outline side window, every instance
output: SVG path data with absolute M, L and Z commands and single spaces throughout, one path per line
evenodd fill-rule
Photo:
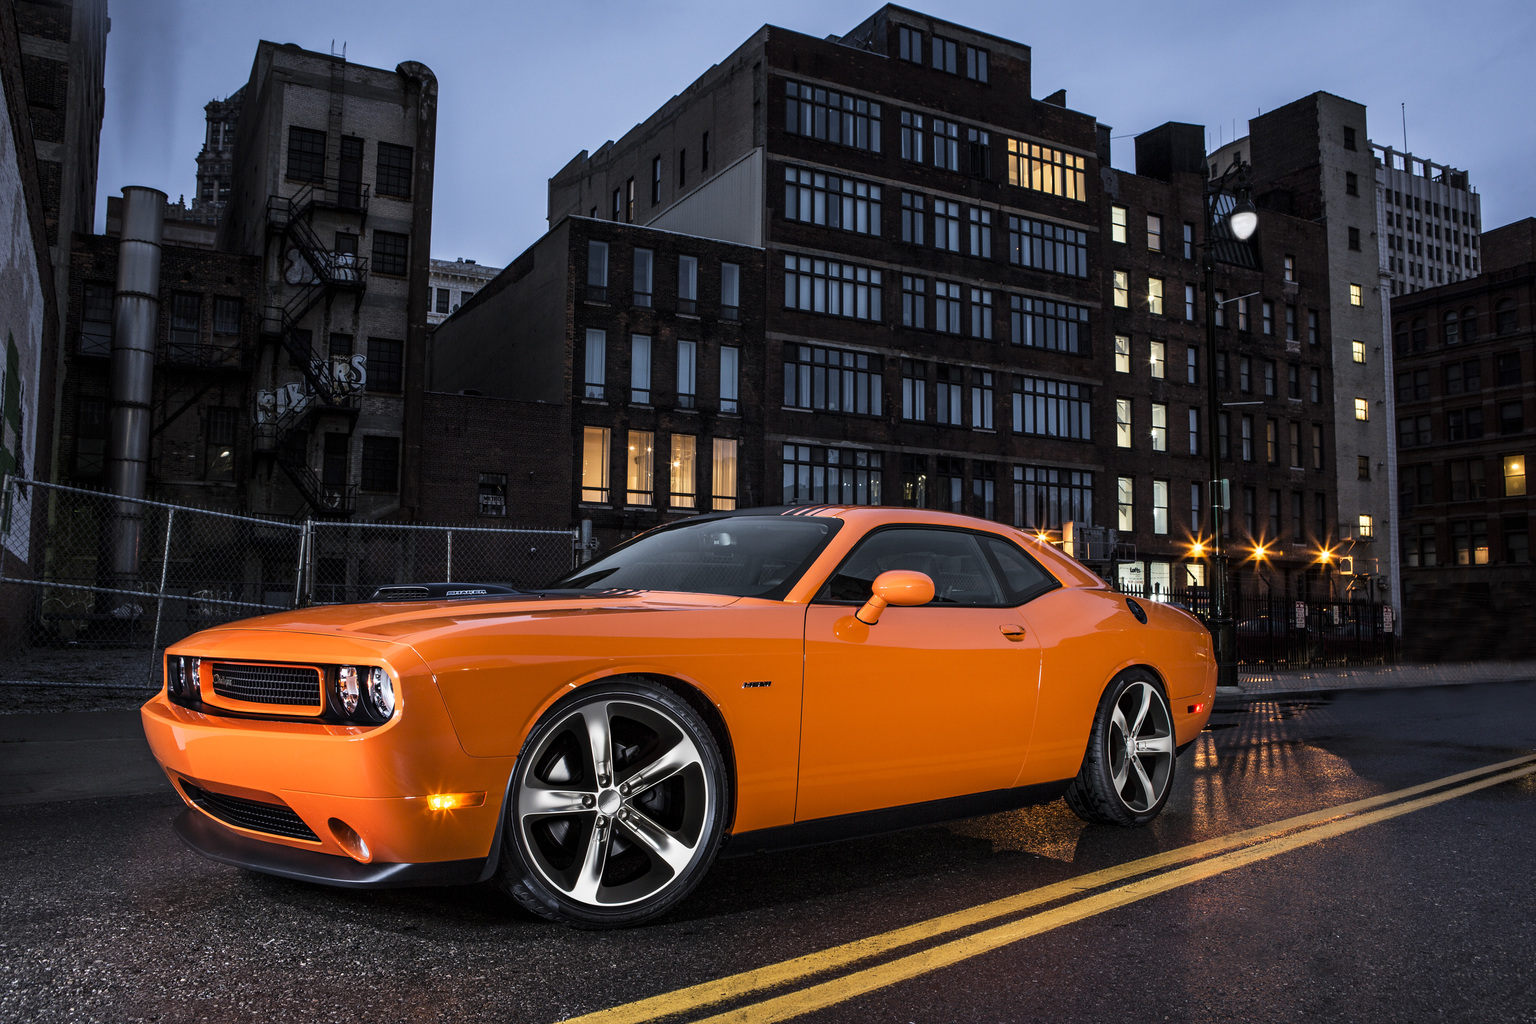
M 1006 603 L 1002 588 L 976 536 L 965 532 L 924 527 L 896 527 L 875 532 L 860 543 L 831 578 L 818 596 L 820 600 L 863 602 L 871 596 L 873 580 L 882 572 L 899 569 L 924 572 L 934 581 L 935 590 L 934 605 L 967 606 L 1001 606 Z
M 988 537 L 983 543 L 1000 568 L 1009 604 L 1021 604 L 1057 586 L 1057 581 L 1037 564 L 1034 560 L 1014 545 L 1000 538 Z

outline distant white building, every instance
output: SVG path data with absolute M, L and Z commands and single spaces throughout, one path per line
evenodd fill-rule
M 1469 188 L 1468 173 L 1375 143 L 1371 144 L 1376 163 L 1377 215 L 1377 240 L 1382 276 L 1389 283 L 1390 295 L 1397 296 L 1477 276 L 1481 267 L 1480 236 L 1480 196 Z
M 473 260 L 459 259 L 452 261 L 433 258 L 430 262 L 430 286 L 428 306 L 428 325 L 434 327 L 445 319 L 499 273 L 502 268 L 480 265 Z

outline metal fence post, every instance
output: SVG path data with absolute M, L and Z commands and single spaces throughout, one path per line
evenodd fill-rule
M 9 474 L 0 473 L 0 516 L 3 516 L 4 510 L 11 506 L 10 495 L 10 489 L 13 479 Z M 0 535 L 0 580 L 5 580 L 5 563 L 6 543 L 9 539 L 9 530 Z
M 150 651 L 149 677 L 152 681 L 157 676 L 159 641 L 161 630 L 169 563 L 169 555 L 174 526 L 176 509 L 173 507 L 168 510 L 165 527 L 165 536 L 162 555 L 162 570 L 160 575 L 154 631 Z
M 446 532 L 446 570 L 445 582 L 452 582 L 453 542 L 453 532 L 451 529 Z
M 305 561 L 310 531 L 310 520 L 306 519 L 300 528 L 300 533 L 296 559 L 293 604 L 295 608 L 300 607 L 304 591 L 303 587 L 305 575 Z

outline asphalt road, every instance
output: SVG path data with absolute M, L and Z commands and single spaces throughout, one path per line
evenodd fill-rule
M 184 848 L 169 827 L 180 805 L 123 733 L 123 713 L 63 729 L 22 758 L 18 743 L 39 728 L 0 715 L 0 853 L 0 1021 L 356 1021 L 551 1022 L 621 1006 L 608 1020 L 707 1020 L 841 1022 L 1536 1021 L 1536 775 L 1473 771 L 1536 752 L 1536 682 L 1345 694 L 1227 704 L 1180 763 L 1176 790 L 1160 820 L 1140 831 L 1084 826 L 1061 803 L 869 840 L 721 862 L 675 915 L 654 926 L 609 933 L 578 932 L 523 917 L 491 886 L 353 894 L 274 879 L 210 863 Z M 829 949 L 820 973 L 797 973 L 790 960 Z M 74 800 L 89 779 L 105 777 L 115 796 Z M 857 959 L 836 951 L 854 940 L 874 940 L 875 954 Z M 716 992 L 678 991 L 767 967 Z M 943 916 L 1012 898 L 958 923 Z

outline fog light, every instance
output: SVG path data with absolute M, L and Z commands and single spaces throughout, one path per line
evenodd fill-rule
M 341 666 L 338 671 L 336 686 L 336 695 L 339 703 L 345 714 L 350 715 L 355 713 L 358 706 L 360 694 L 360 686 L 357 667 L 349 666 Z
M 368 688 L 368 696 L 373 709 L 385 721 L 391 717 L 395 708 L 396 698 L 393 680 L 389 673 L 381 667 L 374 667 L 369 671 Z
M 357 832 L 344 822 L 334 817 L 328 820 L 328 827 L 333 837 L 346 853 L 354 859 L 362 863 L 368 863 L 371 858 L 371 852 L 367 844 Z
M 484 791 L 472 793 L 443 793 L 430 795 L 427 799 L 428 808 L 435 811 L 442 811 L 468 807 L 482 806 L 486 797 Z

